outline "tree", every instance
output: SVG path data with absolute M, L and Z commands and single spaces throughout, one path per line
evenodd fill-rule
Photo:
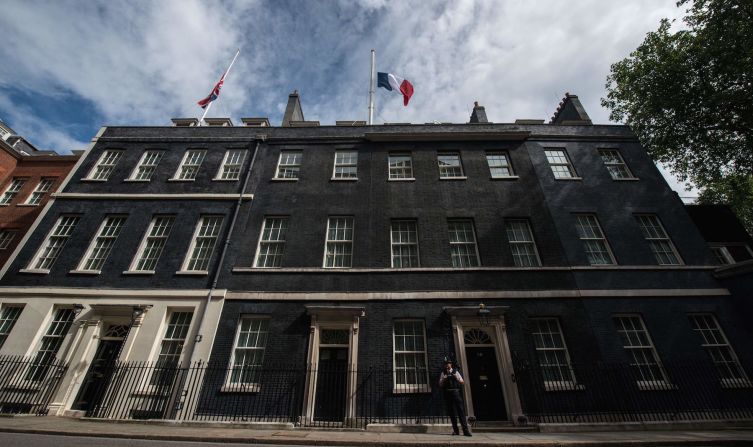
M 628 123 L 654 159 L 664 164 L 683 181 L 690 181 L 702 189 L 700 201 L 708 203 L 727 202 L 744 221 L 749 232 L 753 233 L 753 96 L 753 0 L 680 0 L 677 7 L 688 6 L 683 20 L 686 29 L 671 31 L 672 22 L 664 18 L 656 31 L 648 33 L 642 44 L 625 59 L 612 65 L 607 81 L 607 97 L 602 99 L 602 105 L 610 109 L 610 120 Z

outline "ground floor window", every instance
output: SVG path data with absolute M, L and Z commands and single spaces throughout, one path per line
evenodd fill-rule
M 422 320 L 396 320 L 393 327 L 394 357 L 394 379 L 395 391 L 414 391 L 429 390 L 429 382 L 426 353 L 426 339 L 424 323 Z

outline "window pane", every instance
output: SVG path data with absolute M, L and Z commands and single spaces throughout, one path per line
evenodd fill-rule
M 480 266 L 480 261 L 477 249 L 474 229 L 472 221 L 467 219 L 458 219 L 456 220 L 448 220 L 449 239 L 450 243 L 451 259 L 453 267 L 461 268 L 466 267 L 475 267 Z
M 454 153 L 452 154 L 440 154 L 437 156 L 440 178 L 462 177 L 463 175 L 462 166 L 460 160 L 460 155 Z
M 402 179 L 413 178 L 412 165 L 412 159 L 410 154 L 393 154 L 389 156 L 389 179 Z

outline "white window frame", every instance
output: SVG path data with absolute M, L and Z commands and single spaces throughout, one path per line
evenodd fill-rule
M 175 215 L 166 215 L 154 215 L 151 220 L 143 236 L 129 268 L 128 272 L 151 274 L 155 272 L 157 264 L 163 252 L 175 221 Z M 154 261 L 154 268 L 150 269 L 140 269 L 139 266 L 145 258 L 144 257 L 147 246 L 151 241 L 159 241 L 161 246 L 157 255 Z M 159 219 L 170 219 L 167 230 L 162 234 L 156 235 L 152 234 Z
M 446 152 L 437 152 L 437 164 L 439 172 L 439 176 L 440 180 L 449 179 L 466 179 L 465 172 L 464 172 L 461 154 L 459 151 L 450 151 Z M 442 157 L 450 157 L 453 156 L 457 158 L 457 166 L 442 166 L 440 159 Z M 454 170 L 459 167 L 459 175 L 447 175 L 448 170 Z
M 393 387 L 393 394 L 408 393 L 431 393 L 428 362 L 427 347 L 426 326 L 425 321 L 421 319 L 409 318 L 401 318 L 393 320 L 392 343 Z M 397 358 L 398 354 L 418 356 L 423 358 L 425 373 L 423 383 L 409 384 L 405 383 L 401 384 L 398 383 L 398 373 Z M 410 323 L 415 323 L 417 322 L 421 324 L 421 335 L 423 342 L 423 350 L 403 351 L 397 351 L 396 339 L 398 335 L 396 331 L 397 322 Z M 418 371 L 418 366 L 416 369 L 417 376 L 415 377 L 419 380 Z
M 544 148 L 544 154 L 553 175 L 556 180 L 569 179 L 577 179 L 579 178 L 577 173 L 566 149 L 559 147 L 553 147 L 551 148 Z M 566 167 L 569 175 L 559 175 L 563 172 L 555 169 L 555 167 L 562 167 L 562 166 Z M 564 162 L 558 159 L 563 157 Z M 559 158 L 556 160 L 552 159 L 555 157 Z M 554 152 L 559 152 L 559 154 L 554 154 Z
M 123 150 L 108 149 L 104 151 L 95 164 L 84 179 L 90 181 L 107 181 L 112 174 L 115 168 L 122 157 L 123 153 Z
M 640 379 L 636 381 L 638 388 L 644 390 L 663 390 L 672 389 L 673 387 L 667 376 L 667 374 L 651 336 L 646 327 L 641 315 L 637 314 L 614 314 L 613 318 L 616 328 L 618 336 L 622 337 L 621 333 L 629 331 L 621 329 L 626 325 L 617 323 L 617 319 L 632 319 L 639 323 L 639 327 L 630 331 L 643 333 L 648 344 L 646 345 L 625 345 L 625 342 L 620 339 L 623 348 L 630 358 L 630 366 L 638 370 L 641 377 L 645 377 L 643 368 L 648 366 L 649 368 L 656 367 L 661 374 L 661 378 L 657 380 L 656 379 L 642 380 Z M 636 352 L 650 353 L 653 364 L 643 363 L 638 363 L 638 359 L 635 355 Z M 643 355 L 645 361 L 647 356 Z
M 660 218 L 655 214 L 639 213 L 634 215 L 642 235 L 648 244 L 651 251 L 658 265 L 685 265 L 676 247 L 663 225 Z M 669 263 L 662 262 L 658 253 L 655 249 L 656 247 L 655 243 L 666 242 L 671 249 L 671 253 L 675 256 L 677 262 Z M 645 225 L 643 219 L 654 219 L 655 225 L 652 221 L 652 228 L 658 229 L 657 234 L 652 236 Z
M 13 241 L 18 233 L 19 229 L 2 229 L 0 232 L 0 250 L 6 250 L 10 245 Z
M 721 375 L 720 368 L 725 368 L 729 371 L 736 371 L 738 377 L 720 378 L 722 386 L 726 388 L 748 388 L 753 386 L 735 351 L 731 345 L 725 333 L 721 327 L 715 315 L 711 313 L 690 313 L 688 316 L 693 331 L 699 334 L 702 341 L 701 346 L 708 354 L 714 366 Z M 725 350 L 728 357 L 728 361 L 718 361 L 712 352 L 716 350 Z M 706 331 L 717 331 L 719 336 L 717 340 L 711 340 Z M 698 323 L 700 318 L 704 319 L 705 327 L 701 327 Z M 713 328 L 709 323 L 713 323 Z
M 289 228 L 289 220 L 288 216 L 265 216 L 259 236 L 253 264 L 254 268 L 281 268 L 287 239 L 287 232 Z M 264 255 L 265 265 L 259 265 L 260 258 L 262 251 L 262 247 L 267 245 L 272 246 L 281 246 L 279 254 L 272 255 L 275 259 L 279 259 L 279 265 L 266 265 L 269 258 L 269 250 Z M 271 220 L 279 220 L 283 224 L 279 228 L 275 227 L 270 229 L 268 225 Z M 264 239 L 265 234 L 269 230 L 270 237 L 275 231 L 279 239 Z
M 164 155 L 165 150 L 155 149 L 149 149 L 144 151 L 137 164 L 132 171 L 127 181 L 140 182 L 150 182 Z M 142 168 L 148 168 L 150 170 L 145 178 L 140 178 Z
M 48 273 L 62 252 L 80 220 L 80 215 L 63 214 L 58 218 L 42 244 L 41 244 L 28 266 L 27 270 L 38 272 Z M 41 268 L 40 264 L 44 252 L 51 248 L 50 244 L 53 238 L 62 239 L 62 243 L 55 249 L 57 250 L 49 265 Z M 67 222 L 66 228 L 68 229 L 67 234 L 58 234 L 61 226 L 65 219 L 74 219 L 72 223 Z M 49 259 L 49 255 L 48 257 L 44 259 Z
M 546 366 L 541 364 L 540 352 L 564 352 L 565 364 L 547 364 L 546 367 L 553 367 L 558 369 L 560 373 L 566 380 L 544 380 L 544 386 L 546 391 L 562 391 L 578 389 L 583 389 L 578 385 L 571 359 L 559 318 L 555 317 L 532 317 L 531 320 L 536 325 L 535 329 L 531 334 L 534 339 L 534 348 L 537 354 L 537 359 L 539 366 L 542 370 Z M 553 340 L 556 335 L 561 342 L 562 347 L 548 347 L 544 346 L 540 347 L 536 346 L 536 337 L 541 336 L 542 342 L 544 336 L 549 336 Z M 541 331 L 542 327 L 539 325 L 544 322 L 548 323 L 546 328 L 548 332 Z M 550 332 L 552 322 L 554 324 L 554 328 L 557 332 Z M 566 374 L 561 373 L 564 367 Z
M 358 172 L 357 168 L 358 164 L 358 151 L 349 149 L 335 150 L 332 176 L 331 180 L 339 180 L 354 181 L 358 180 Z M 355 170 L 353 176 L 347 175 L 343 172 L 338 172 L 338 168 L 354 168 Z M 355 156 L 355 161 L 350 161 L 350 157 L 353 153 Z M 342 157 L 338 162 L 338 156 L 342 156 Z
M 490 178 L 495 179 L 516 178 L 515 172 L 512 165 L 508 151 L 489 151 L 485 153 L 485 157 L 490 173 Z M 495 175 L 495 169 L 499 170 L 506 169 L 508 173 L 505 175 Z M 497 160 L 493 157 L 503 157 L 504 161 L 504 164 L 501 163 L 497 164 Z M 494 166 L 490 161 L 490 157 L 495 161 Z
M 224 222 L 224 215 L 202 215 L 197 222 L 193 235 L 180 272 L 187 273 L 208 274 L 208 270 L 211 265 L 211 263 L 220 235 L 221 235 Z M 219 219 L 219 223 L 217 225 L 217 234 L 213 236 L 214 240 L 209 251 L 209 256 L 207 259 L 207 269 L 205 270 L 188 269 L 189 265 L 193 262 L 193 257 L 199 237 L 205 238 L 208 237 L 200 234 L 202 230 L 203 223 L 205 219 L 213 219 L 215 218 Z
M 198 176 L 201 167 L 206 157 L 207 150 L 203 149 L 187 149 L 185 152 L 180 163 L 173 176 L 170 180 L 173 181 L 184 181 L 186 182 L 195 181 Z M 193 154 L 198 154 L 199 158 L 198 161 L 192 160 L 190 164 L 188 163 Z M 192 175 L 186 175 L 185 172 L 192 172 Z M 193 169 L 193 171 L 189 171 L 188 169 Z
M 737 247 L 744 247 L 751 257 L 753 257 L 753 251 L 748 245 L 741 243 L 710 243 L 709 245 L 711 250 L 714 254 L 716 259 L 720 265 L 729 265 L 745 261 L 737 261 L 734 257 L 730 252 L 728 248 L 732 246 Z
M 404 181 L 415 180 L 413 172 L 412 154 L 409 152 L 397 152 L 388 154 L 388 180 L 393 181 Z M 393 157 L 397 158 L 398 157 L 407 158 L 407 165 L 403 166 L 393 166 Z M 402 161 L 395 160 L 395 163 L 402 163 Z
M 25 307 L 24 304 L 8 303 L 3 303 L 0 307 L 0 349 L 1 349 L 13 329 Z
M 159 366 L 167 365 L 167 368 L 175 368 L 177 373 L 177 369 L 180 365 L 184 354 L 185 343 L 191 333 L 191 328 L 194 322 L 194 313 L 193 309 L 183 309 L 176 308 L 172 309 L 168 309 L 165 320 L 162 333 L 163 335 L 159 342 L 157 351 L 155 350 L 154 364 L 155 368 L 149 376 L 147 383 L 147 387 L 154 387 L 159 386 L 159 383 L 155 383 L 155 379 L 159 379 L 159 372 L 167 373 L 170 371 L 162 371 Z M 180 345 L 180 351 L 177 355 L 163 352 L 167 343 L 176 343 Z M 176 321 L 174 326 L 172 326 L 174 316 L 178 314 L 190 314 L 188 323 Z M 178 327 L 186 328 L 182 338 L 174 336 Z M 172 357 L 176 360 L 174 364 L 161 363 L 162 358 Z M 173 329 L 171 335 L 171 326 Z
M 479 253 L 474 221 L 470 218 L 451 218 L 447 220 L 448 228 L 448 238 L 450 246 L 450 259 L 453 268 L 475 268 L 481 266 L 481 261 Z M 450 223 L 457 223 L 470 224 L 471 233 L 473 237 L 472 242 L 464 241 L 457 241 L 453 242 L 451 237 L 452 231 L 450 227 Z M 465 246 L 469 246 L 472 245 L 474 249 L 472 254 L 475 254 L 475 265 L 463 265 L 462 261 L 464 254 L 458 253 L 455 252 L 455 247 Z M 454 260 L 456 258 L 461 259 L 460 265 L 456 266 Z
M 300 150 L 281 150 L 276 169 L 274 179 L 279 180 L 283 180 L 294 181 L 299 179 L 303 160 L 303 152 Z M 282 164 L 283 158 L 290 154 L 295 156 L 294 160 L 298 163 L 290 163 Z M 281 177 L 281 172 L 287 173 L 289 168 L 294 170 L 295 175 L 290 176 L 286 175 Z M 280 171 L 282 167 L 284 171 Z
M 598 151 L 604 165 L 609 173 L 611 178 L 616 181 L 625 180 L 636 180 L 636 179 L 627 165 L 619 150 L 614 148 L 599 148 Z M 615 171 L 611 167 L 619 171 L 623 168 L 626 175 L 615 175 Z M 608 162 L 605 157 L 612 158 L 618 160 Z
M 19 193 L 25 184 L 28 178 L 24 177 L 14 177 L 8 185 L 3 193 L 0 197 L 0 205 L 5 206 L 9 205 Z
M 231 149 L 226 149 L 222 162 L 214 178 L 215 181 L 238 181 L 240 178 L 247 151 L 246 149 L 236 148 Z M 232 154 L 239 154 L 236 161 Z M 228 175 L 229 171 L 236 174 L 232 176 Z
M 542 267 L 542 262 L 531 226 L 529 218 L 509 218 L 505 220 L 505 232 L 511 252 L 515 266 L 525 268 L 538 267 Z M 521 255 L 515 251 L 520 246 L 532 246 L 536 261 L 535 265 L 523 265 L 520 261 Z M 510 228 L 510 224 L 516 224 L 521 223 L 525 224 L 525 229 L 530 240 L 511 240 L 511 230 L 513 231 L 513 235 L 516 235 L 514 228 Z M 528 254 L 526 254 L 526 259 L 529 259 Z
M 43 198 L 45 194 L 51 190 L 57 177 L 42 177 L 24 203 L 24 205 L 33 206 L 37 206 L 41 203 Z
M 248 365 L 252 368 L 258 368 L 259 372 L 256 374 L 261 374 L 263 367 L 266 349 L 269 339 L 269 325 L 271 318 L 266 315 L 242 314 L 238 320 L 235 333 L 231 355 L 228 365 L 228 373 L 222 391 L 243 392 L 256 392 L 260 391 L 260 382 L 246 382 L 242 381 L 234 382 L 233 377 L 238 350 L 261 351 L 261 358 L 258 365 Z M 260 326 L 257 337 L 257 344 L 262 333 L 264 334 L 263 346 L 249 346 L 239 347 L 238 343 L 240 338 L 243 320 L 257 321 L 266 323 L 266 328 L 264 325 Z M 240 368 L 241 379 L 244 378 L 243 364 Z
M 583 243 L 585 253 L 589 261 L 590 265 L 594 266 L 605 265 L 616 265 L 616 261 L 610 245 L 601 227 L 600 223 L 596 214 L 590 213 L 574 213 L 576 228 L 579 238 Z M 593 242 L 597 244 L 603 245 L 604 251 L 608 257 L 608 262 L 602 262 L 594 263 L 589 253 L 589 242 Z M 581 218 L 589 220 L 589 224 L 588 228 L 592 230 L 592 235 L 587 235 L 585 229 L 582 223 Z
M 44 365 L 49 365 L 51 361 L 55 359 L 76 318 L 76 315 L 73 309 L 68 307 L 54 307 L 51 318 L 46 330 L 37 343 L 36 353 L 32 362 L 24 375 L 24 381 L 32 383 L 39 383 L 48 373 Z M 36 377 L 41 367 L 42 371 L 41 377 Z M 70 317 L 64 320 L 63 316 Z
M 355 222 L 353 216 L 328 216 L 325 238 L 324 256 L 323 263 L 323 268 L 334 269 L 352 268 L 353 260 L 354 237 L 355 227 L 354 229 Z M 334 219 L 346 219 L 350 224 L 351 239 L 329 239 L 330 228 Z M 336 252 L 332 254 L 333 260 L 333 266 L 327 266 L 329 253 L 330 244 L 337 245 L 337 244 L 345 246 L 349 243 L 350 249 L 349 255 L 338 254 Z M 336 266 L 336 260 L 338 256 L 349 256 L 350 261 L 348 265 Z M 347 232 L 348 228 L 346 224 L 343 230 Z
M 390 237 L 391 259 L 391 268 L 403 269 L 406 268 L 420 268 L 420 260 L 419 241 L 417 219 L 393 219 L 390 223 Z M 395 250 L 396 247 L 402 247 L 407 245 L 407 247 L 414 246 L 416 251 L 416 265 L 404 266 L 403 265 L 397 266 L 395 264 L 396 255 Z M 415 242 L 406 242 L 402 240 L 396 241 L 395 238 L 395 230 L 392 225 L 399 224 L 404 224 L 406 223 L 412 225 L 412 230 L 415 234 Z M 398 233 L 403 233 L 403 230 L 398 229 Z M 406 231 L 411 233 L 411 228 Z M 399 259 L 403 259 L 402 255 Z M 412 258 L 409 255 L 408 259 Z
M 100 273 L 102 268 L 105 264 L 126 222 L 127 216 L 120 214 L 114 214 L 112 215 L 107 215 L 101 222 L 95 235 L 91 240 L 85 253 L 82 257 L 75 271 L 80 272 Z M 102 257 L 98 268 L 84 268 L 89 264 L 96 261 L 92 257 L 96 250 L 102 250 L 101 244 L 106 244 L 110 245 L 104 249 L 104 257 Z M 118 224 L 114 228 L 110 228 L 111 220 Z M 115 234 L 104 232 L 109 229 Z

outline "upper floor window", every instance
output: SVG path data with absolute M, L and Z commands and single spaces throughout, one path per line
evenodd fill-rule
M 528 220 L 526 219 L 509 219 L 505 221 L 507 239 L 509 243 L 515 265 L 518 267 L 528 267 L 541 266 L 541 262 Z
M 352 266 L 353 237 L 354 225 L 353 217 L 330 217 L 328 221 L 325 245 L 325 251 L 324 268 L 348 268 Z
M 129 180 L 146 181 L 150 181 L 165 152 L 161 150 L 146 150 L 142 156 L 137 165 L 131 174 Z
M 476 267 L 481 265 L 476 241 L 474 225 L 472 219 L 448 219 L 449 238 L 451 253 L 452 267 Z
M 109 216 L 105 218 L 100 227 L 97 235 L 91 242 L 89 247 L 80 264 L 77 270 L 88 271 L 100 271 L 109 255 L 126 220 L 126 216 Z
M 240 320 L 237 329 L 230 364 L 229 385 L 259 385 L 268 335 L 269 318 L 244 315 Z
M 223 216 L 202 216 L 198 223 L 182 269 L 184 271 L 191 271 L 204 272 L 208 271 L 209 265 L 217 239 L 218 239 L 223 220 Z
M 299 177 L 302 159 L 302 151 L 281 151 L 276 171 L 275 178 L 280 179 L 298 179 Z
M 13 178 L 12 182 L 8 186 L 0 198 L 0 205 L 6 205 L 10 203 L 19 192 L 27 180 L 24 178 Z
M 559 179 L 562 178 L 576 178 L 576 173 L 564 149 L 549 149 L 545 151 L 546 157 L 555 178 Z
M 187 150 L 172 180 L 186 180 L 188 181 L 195 180 L 198 174 L 201 164 L 202 164 L 206 154 L 206 150 Z
M 437 157 L 440 178 L 464 178 L 463 170 L 460 155 L 459 153 L 440 153 Z
M 174 220 L 174 216 L 165 215 L 153 217 L 145 234 L 140 244 L 136 255 L 130 268 L 131 271 L 149 272 L 153 272 L 156 268 L 157 263 L 163 251 L 170 233 Z
M 514 176 L 514 173 L 510 164 L 507 153 L 501 152 L 491 152 L 486 154 L 487 162 L 490 170 L 491 178 L 502 178 Z
M 0 308 L 0 349 L 2 347 L 18 319 L 23 309 L 23 305 L 13 305 L 3 304 Z
M 533 328 L 532 336 L 539 364 L 541 368 L 545 386 L 547 390 L 572 389 L 575 384 L 575 377 L 569 354 L 558 318 L 532 318 Z
M 599 149 L 599 153 L 605 166 L 613 179 L 617 180 L 624 179 L 630 179 L 634 178 L 621 155 L 619 151 L 615 149 Z
M 674 245 L 664 229 L 658 217 L 652 214 L 647 214 L 643 215 L 634 215 L 641 229 L 642 234 L 647 241 L 659 265 L 679 265 L 682 263 Z
M 412 158 L 410 153 L 396 153 L 388 155 L 389 172 L 389 180 L 408 179 L 413 179 Z
M 246 154 L 246 150 L 240 149 L 231 149 L 226 151 L 223 160 L 216 177 L 217 180 L 238 180 L 240 177 L 241 170 Z
M 44 380 L 53 363 L 66 335 L 69 331 L 75 317 L 74 309 L 68 308 L 60 308 L 55 311 L 51 322 L 41 341 L 31 365 L 26 374 L 25 380 L 36 382 Z
M 59 256 L 72 233 L 79 220 L 79 216 L 63 215 L 58 219 L 53 228 L 37 252 L 31 263 L 32 268 L 38 270 L 49 270 Z
M 357 165 L 358 155 L 357 151 L 343 151 L 339 150 L 335 152 L 335 157 L 333 177 L 335 179 L 357 179 Z
M 155 368 L 150 381 L 150 385 L 163 386 L 167 385 L 173 381 L 175 377 L 175 368 L 178 366 L 185 340 L 186 340 L 192 319 L 193 313 L 189 311 L 173 311 L 170 315 L 166 329 L 162 340 Z
M 642 318 L 638 315 L 618 315 L 613 318 L 624 349 L 629 355 L 631 361 L 630 365 L 634 372 L 634 376 L 639 387 L 647 389 L 663 389 L 667 387 L 668 383 L 664 368 L 660 360 L 650 336 L 645 326 Z
M 693 314 L 688 315 L 692 328 L 701 338 L 701 345 L 708 353 L 724 386 L 749 386 L 751 385 L 745 372 L 735 352 L 732 348 L 727 338 L 714 315 L 710 314 Z
M 426 340 L 424 324 L 423 320 L 395 320 L 393 327 L 393 349 L 394 381 L 395 391 L 402 392 L 430 391 L 427 363 Z
M 712 243 L 710 247 L 716 258 L 718 264 L 724 265 L 729 264 L 733 264 L 753 259 L 753 252 L 747 245 L 739 243 L 737 244 L 732 244 Z
M 111 174 L 122 155 L 122 151 L 118 150 L 106 150 L 101 156 L 86 178 L 89 180 L 108 180 Z
M 576 217 L 576 228 L 580 239 L 582 240 L 588 260 L 591 265 L 611 265 L 616 263 L 609 246 L 600 226 L 597 217 L 592 214 L 578 214 Z
M 394 268 L 420 267 L 418 249 L 417 226 L 415 220 L 392 220 L 391 225 L 390 233 L 391 239 L 391 257 L 392 261 L 391 266 Z
M 288 227 L 288 217 L 266 217 L 264 220 L 258 244 L 256 256 L 254 263 L 255 267 L 269 268 L 270 267 L 281 267 L 282 263 L 282 257 L 284 252 Z
M 8 248 L 15 237 L 18 231 L 18 230 L 7 229 L 5 230 L 0 230 L 0 250 L 4 250 Z
M 55 178 L 42 178 L 35 188 L 33 192 L 30 194 L 25 203 L 28 205 L 39 205 L 41 202 L 44 196 L 51 188 L 54 183 Z

